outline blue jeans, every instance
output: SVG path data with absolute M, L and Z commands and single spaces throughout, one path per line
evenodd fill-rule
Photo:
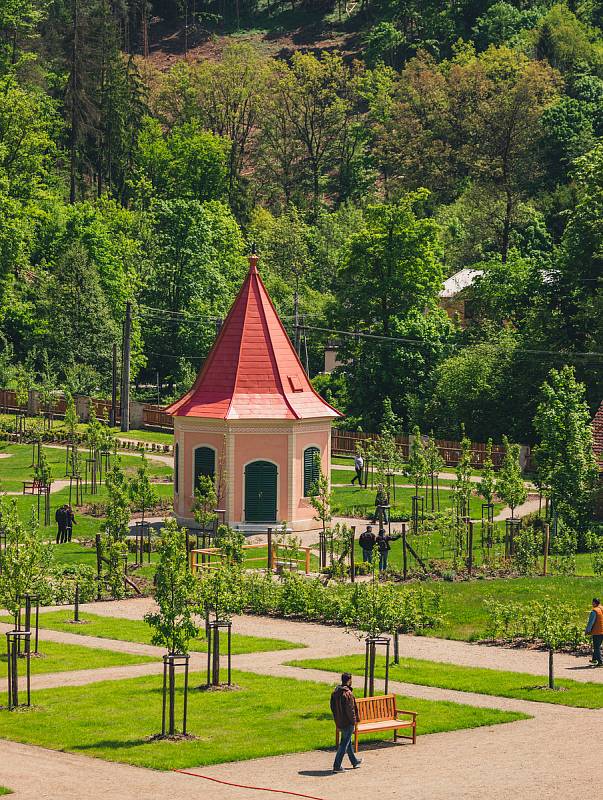
M 373 553 L 372 549 L 368 549 L 362 548 L 363 556 L 363 561 L 366 563 L 371 563 L 372 561 Z
M 383 551 L 385 552 L 380 552 L 379 557 L 379 568 L 381 572 L 387 569 L 389 553 L 389 551 Z
M 352 737 L 354 733 L 355 726 L 353 724 L 340 730 L 340 742 L 336 754 L 333 769 L 337 770 L 341 768 L 343 759 L 346 751 L 353 766 L 356 766 L 359 762 L 355 755 L 352 744 Z

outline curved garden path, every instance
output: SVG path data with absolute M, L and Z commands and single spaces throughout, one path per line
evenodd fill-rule
M 332 752 L 318 751 L 194 769 L 190 772 L 241 784 L 277 788 L 328 800 L 359 800 L 376 795 L 380 798 L 412 796 L 413 800 L 434 800 L 523 797 L 560 798 L 568 794 L 581 797 L 598 791 L 597 739 L 603 729 L 603 710 L 586 710 L 391 682 L 391 688 L 405 695 L 520 711 L 530 714 L 533 719 L 502 725 L 420 737 L 416 747 L 388 744 L 367 750 L 362 770 L 331 775 Z M 169 797 L 221 800 L 276 797 L 269 793 L 236 788 L 180 774 L 157 772 L 0 740 L 0 782 L 16 790 L 15 799 L 132 800 Z M 361 640 L 339 628 L 285 620 L 246 616 L 235 619 L 236 633 L 288 639 L 306 645 L 305 649 L 247 654 L 233 657 L 233 667 L 259 673 L 309 679 L 325 684 L 325 707 L 328 711 L 328 686 L 334 682 L 333 673 L 289 667 L 283 663 L 300 657 L 316 658 L 364 651 Z M 401 638 L 401 655 L 459 664 L 492 667 L 541 674 L 546 670 L 546 655 L 540 652 L 492 647 L 406 635 Z M 33 677 L 34 688 L 83 684 L 90 682 L 156 673 L 162 665 L 156 663 Z M 41 629 L 41 639 L 160 656 L 161 648 Z M 148 598 L 88 605 L 81 609 L 108 616 L 139 619 L 154 605 Z M 586 660 L 564 655 L 556 656 L 556 675 L 577 680 L 603 680 L 603 670 L 580 669 Z M 204 654 L 193 654 L 193 669 L 203 669 Z

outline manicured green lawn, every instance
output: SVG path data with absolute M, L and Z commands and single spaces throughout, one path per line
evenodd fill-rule
M 374 513 L 376 490 L 369 488 L 365 489 L 347 485 L 333 487 L 333 513 L 342 516 L 353 515 L 364 516 Z M 396 499 L 391 498 L 392 509 L 410 516 L 412 505 L 413 488 L 401 489 L 396 488 Z M 472 495 L 470 502 L 471 515 L 473 519 L 481 519 L 481 498 Z M 441 511 L 450 508 L 452 500 L 452 492 L 444 490 L 440 492 L 440 505 Z M 504 504 L 499 503 L 494 506 L 496 515 L 502 509 Z
M 532 601 L 551 604 L 567 604 L 576 608 L 576 621 L 586 622 L 592 598 L 602 593 L 603 581 L 599 578 L 568 576 L 551 576 L 546 578 L 538 577 L 476 580 L 455 582 L 439 582 L 436 587 L 442 592 L 443 598 L 442 608 L 445 615 L 443 623 L 427 633 L 431 636 L 463 640 L 472 640 L 483 638 L 488 619 L 485 601 L 490 598 L 506 602 L 510 601 L 524 603 Z M 435 584 L 427 584 L 431 589 Z
M 31 480 L 33 476 L 32 457 L 34 451 L 32 445 L 24 445 L 4 443 L 0 443 L 0 453 L 8 456 L 0 459 L 0 470 L 1 490 L 6 491 L 22 491 L 24 481 Z M 65 478 L 65 449 L 57 446 L 49 447 L 44 445 L 42 449 L 50 467 L 53 481 Z M 147 461 L 149 476 L 157 478 L 172 478 L 173 470 L 170 465 L 152 459 L 151 454 L 147 454 Z M 136 469 L 140 465 L 142 456 L 138 454 L 120 454 L 120 462 L 127 474 L 134 474 Z M 97 500 L 103 495 L 104 487 L 99 485 L 99 495 L 92 497 L 93 502 Z M 83 460 L 87 454 L 87 450 L 83 445 L 80 450 Z
M 85 636 L 92 636 L 109 639 L 151 644 L 151 628 L 144 621 L 108 617 L 87 613 L 80 613 L 80 619 L 89 623 L 84 625 L 73 625 L 67 621 L 72 618 L 72 611 L 41 612 L 40 617 L 40 627 Z M 242 635 L 232 632 L 232 654 L 238 654 L 301 648 L 305 645 L 278 639 Z M 197 652 L 206 650 L 206 639 L 200 638 L 191 643 L 190 649 Z M 9 617 L 2 617 L 0 621 L 9 622 Z
M 128 665 L 152 662 L 158 660 L 152 657 L 115 652 L 108 650 L 44 641 L 40 641 L 39 645 L 40 657 L 32 657 L 31 662 L 32 674 L 40 674 Z M 0 679 L 7 676 L 7 659 L 5 647 L 0 655 Z M 19 661 L 19 669 L 25 674 L 25 661 Z M 79 626 L 71 625 L 69 629 L 74 630 Z
M 152 431 L 150 430 L 135 429 L 125 433 L 123 433 L 116 428 L 116 434 L 118 439 L 126 439 L 145 442 L 153 442 L 163 444 L 173 444 L 174 438 L 174 434 L 172 433 Z
M 229 692 L 190 692 L 188 731 L 200 738 L 177 743 L 161 741 L 149 742 L 148 737 L 158 732 L 161 720 L 161 676 L 154 676 L 35 692 L 33 700 L 37 709 L 27 714 L 0 713 L 0 737 L 50 748 L 165 770 L 270 756 L 333 747 L 334 727 L 329 708 L 330 686 L 318 683 L 234 671 L 232 678 L 241 690 Z M 400 697 L 398 706 L 418 711 L 418 735 L 488 725 L 525 719 L 525 715 L 446 702 L 438 702 Z M 205 675 L 192 674 L 190 684 L 193 688 L 204 683 Z M 325 768 L 329 769 L 331 757 L 325 754 Z
M 548 677 L 482 668 L 467 667 L 425 660 L 400 658 L 400 665 L 390 664 L 389 673 L 390 680 L 414 684 L 468 692 L 577 707 L 592 708 L 603 708 L 603 683 L 584 683 L 563 679 L 556 680 L 556 684 L 562 691 L 552 691 L 547 688 Z M 288 662 L 293 666 L 331 671 L 335 673 L 346 671 L 359 676 L 364 676 L 364 655 L 349 656 L 324 659 L 311 659 Z M 377 656 L 375 675 L 379 678 L 385 678 L 385 657 Z M 547 655 L 543 653 L 543 668 L 546 668 Z
M 31 445 L 19 445 L 0 443 L 0 453 L 8 453 L 11 457 L 0 459 L 0 491 L 22 491 L 22 480 L 30 480 L 32 476 L 31 460 L 32 450 Z M 84 515 L 75 508 L 76 524 L 73 535 L 78 538 L 91 539 L 98 533 L 103 522 L 103 518 Z M 52 540 L 56 534 L 55 512 L 58 507 L 69 501 L 69 491 L 68 487 L 50 495 L 50 512 L 51 524 L 40 528 L 41 537 Z M 95 565 L 95 556 L 92 550 L 87 551 L 80 549 L 75 557 L 76 551 L 67 547 L 60 547 L 55 554 L 58 561 L 68 563 L 78 562 Z M 65 449 L 45 446 L 44 451 L 51 466 L 53 478 L 64 479 Z M 20 515 L 25 520 L 29 519 L 32 508 L 37 509 L 37 497 L 30 495 L 20 495 L 15 498 Z M 157 478 L 171 478 L 173 470 L 169 465 L 157 462 L 147 457 L 149 476 Z M 142 460 L 140 455 L 121 455 L 121 463 L 127 474 L 133 475 Z M 107 492 L 104 485 L 99 485 L 97 494 L 84 493 L 84 504 L 93 504 L 107 502 Z M 160 497 L 171 500 L 173 493 L 173 486 L 171 482 L 160 482 L 153 485 Z

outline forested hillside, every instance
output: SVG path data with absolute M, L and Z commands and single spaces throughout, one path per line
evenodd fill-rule
M 532 422 L 540 387 L 551 368 L 573 364 L 594 409 L 603 397 L 603 5 L 595 0 L 563 3 L 408 0 L 325 3 L 177 0 L 0 0 L 0 386 L 50 384 L 76 392 L 109 392 L 113 343 L 119 347 L 126 302 L 133 307 L 133 373 L 139 397 L 155 398 L 158 375 L 163 402 L 190 385 L 245 274 L 249 249 L 256 242 L 262 276 L 293 338 L 294 292 L 299 291 L 300 350 L 318 389 L 349 416 L 346 425 L 375 429 L 387 397 L 407 430 L 415 424 L 442 436 L 457 436 L 463 422 L 471 437 L 533 441 Z M 468 313 L 464 324 L 441 308 L 442 281 L 465 267 L 480 271 L 463 295 Z M 320 375 L 326 342 L 335 341 L 341 366 L 332 375 Z

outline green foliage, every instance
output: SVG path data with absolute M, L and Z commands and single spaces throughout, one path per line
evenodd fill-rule
M 115 458 L 112 466 L 106 476 L 105 483 L 108 495 L 108 500 L 106 508 L 106 520 L 104 524 L 102 542 L 102 552 L 106 562 L 106 569 L 103 578 L 115 600 L 121 598 L 125 595 L 124 579 L 124 560 L 127 555 L 127 547 L 126 538 L 129 532 L 130 510 L 130 499 L 128 481 L 119 463 L 119 459 Z
M 502 463 L 496 479 L 496 492 L 503 502 L 511 508 L 512 517 L 514 514 L 515 508 L 523 503 L 527 497 L 527 491 L 524 483 L 519 459 L 520 451 L 519 445 L 510 443 L 505 435 L 503 438 L 503 444 L 505 451 Z
M 143 450 L 141 457 L 141 461 L 140 465 L 137 469 L 137 475 L 130 480 L 128 488 L 130 498 L 134 505 L 134 509 L 142 511 L 142 522 L 144 523 L 145 512 L 154 508 L 158 501 L 159 497 L 157 492 L 150 480 L 149 476 L 147 460 Z
M 314 519 L 321 523 L 323 531 L 325 531 L 332 518 L 332 503 L 333 493 L 330 487 L 330 478 L 323 473 L 321 459 L 319 453 L 315 453 L 315 465 L 318 476 L 316 481 L 311 488 L 309 497 L 310 502 L 316 513 Z
M 197 524 L 201 526 L 202 530 L 206 530 L 217 518 L 215 511 L 218 505 L 218 499 L 215 487 L 215 482 L 210 476 L 204 475 L 200 475 L 197 481 L 192 509 L 193 515 Z
M 543 386 L 541 392 L 542 399 L 538 407 L 534 425 L 540 437 L 540 443 L 536 450 L 539 481 L 545 492 L 550 498 L 555 514 L 569 526 L 584 536 L 590 520 L 598 476 L 598 470 L 593 449 L 593 438 L 589 408 L 585 400 L 585 387 L 576 380 L 574 369 L 566 365 L 561 371 L 551 370 L 549 379 Z
M 161 531 L 161 537 L 157 546 L 159 561 L 156 571 L 154 598 L 159 608 L 156 613 L 145 614 L 145 621 L 153 628 L 152 643 L 166 648 L 169 653 L 188 654 L 189 641 L 197 636 L 198 630 L 194 622 L 193 605 L 197 590 L 196 581 L 189 568 L 186 541 L 187 534 L 185 529 L 179 528 L 175 520 L 167 519 Z
M 491 504 L 494 502 L 494 497 L 496 489 L 496 476 L 492 459 L 492 439 L 488 439 L 486 447 L 486 452 L 483 464 L 480 481 L 478 487 L 478 491 L 480 495 L 486 503 Z
M 6 536 L 6 546 L 0 550 L 0 606 L 15 614 L 24 602 L 24 596 L 28 594 L 44 596 L 52 561 L 52 547 L 39 537 L 39 527 L 33 507 L 28 522 L 23 522 L 19 515 L 16 500 L 1 499 L 0 504 L 0 525 Z
M 203 571 L 198 581 L 195 597 L 199 611 L 208 621 L 212 615 L 215 621 L 223 622 L 230 621 L 232 615 L 241 613 L 245 605 L 245 585 L 242 571 L 234 562 L 223 560 L 214 567 Z

